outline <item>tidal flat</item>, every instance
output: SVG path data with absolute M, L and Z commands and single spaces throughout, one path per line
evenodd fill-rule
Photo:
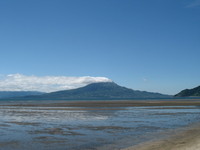
M 5 150 L 27 150 L 25 149 L 34 150 L 40 149 L 45 150 L 108 150 L 110 149 L 117 150 L 140 144 L 146 142 L 159 139 L 164 138 L 170 134 L 168 131 L 177 131 L 177 129 L 184 128 L 194 124 L 200 122 L 200 100 L 167 100 L 163 101 L 155 100 L 136 100 L 132 101 L 39 101 L 0 101 L 0 149 Z

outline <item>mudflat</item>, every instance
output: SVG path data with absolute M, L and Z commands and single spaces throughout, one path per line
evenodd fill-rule
M 1 104 L 0 102 L 0 107 L 1 105 L 8 106 L 26 106 L 35 107 L 33 106 L 42 107 L 101 107 L 130 107 L 149 106 L 200 106 L 200 99 L 184 99 L 176 100 L 178 99 L 173 100 L 169 99 L 171 100 L 99 100 L 91 101 L 93 100 L 87 101 L 58 101 L 60 102 L 53 101 L 47 102 L 49 101 L 37 102 L 27 103 L 25 102 L 16 102 L 8 104 Z
M 24 150 L 28 148 L 32 150 L 38 149 L 39 147 L 45 150 L 54 149 L 66 149 L 66 144 L 68 149 L 95 149 L 108 150 L 108 149 L 139 150 L 200 150 L 200 123 L 196 123 L 199 119 L 200 99 L 184 99 L 174 100 L 171 99 L 167 100 L 118 100 L 104 101 L 102 100 L 94 101 L 22 101 L 4 102 L 0 103 L 0 109 L 1 119 L 0 130 L 1 134 L 0 139 L 0 147 L 6 150 L 14 149 L 19 150 Z M 150 107 L 152 106 L 159 106 L 157 107 Z

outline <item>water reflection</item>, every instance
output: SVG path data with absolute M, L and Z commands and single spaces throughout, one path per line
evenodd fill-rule
M 5 150 L 14 149 L 18 150 L 29 149 L 34 150 L 39 148 L 44 150 L 55 149 L 59 150 L 74 149 L 97 149 L 102 146 L 107 145 L 102 149 L 109 149 L 108 144 L 113 145 L 112 149 L 116 148 L 116 149 L 141 142 L 150 138 L 152 138 L 150 133 L 160 132 L 161 131 L 187 125 L 200 120 L 199 116 L 200 110 L 198 107 L 139 107 L 113 108 L 78 108 L 56 107 L 36 107 L 4 106 L 0 106 L 0 146 Z M 115 142 L 117 141 L 124 141 L 122 142 Z

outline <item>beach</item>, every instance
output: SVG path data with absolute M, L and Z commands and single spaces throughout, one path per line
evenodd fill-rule
M 149 150 L 198 150 L 200 138 L 200 99 L 190 99 L 174 100 L 168 99 L 170 100 L 123 100 L 101 101 L 3 101 L 0 102 L 0 149 L 8 150 L 12 149 L 21 150 L 29 149 L 34 150 L 41 148 L 44 150 L 67 150 L 92 150 Z
M 122 150 L 200 150 L 200 124 L 198 123 L 199 124 L 192 125 L 188 127 L 182 128 L 175 131 L 168 131 L 168 137 L 166 138 L 154 141 L 150 141 L 136 145 L 136 146 L 129 147 Z

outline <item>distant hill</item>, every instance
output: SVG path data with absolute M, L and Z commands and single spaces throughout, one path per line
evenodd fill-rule
M 44 94 L 44 92 L 30 91 L 0 91 L 0 98 L 4 98 L 19 97 L 31 95 L 40 95 Z
M 153 93 L 144 91 L 138 91 L 134 90 L 124 87 L 120 86 L 113 82 L 103 82 L 99 83 L 93 83 L 88 85 L 84 87 L 79 88 L 70 90 L 59 91 L 45 94 L 37 96 L 27 96 L 22 98 L 22 96 L 20 99 L 39 100 L 99 100 L 122 99 L 126 99 L 145 98 L 166 98 L 170 96 L 161 94 L 157 93 Z
M 174 96 L 179 97 L 190 97 L 194 96 L 192 97 L 196 96 L 196 97 L 200 96 L 200 86 L 196 87 L 192 89 L 187 89 L 183 90 Z

